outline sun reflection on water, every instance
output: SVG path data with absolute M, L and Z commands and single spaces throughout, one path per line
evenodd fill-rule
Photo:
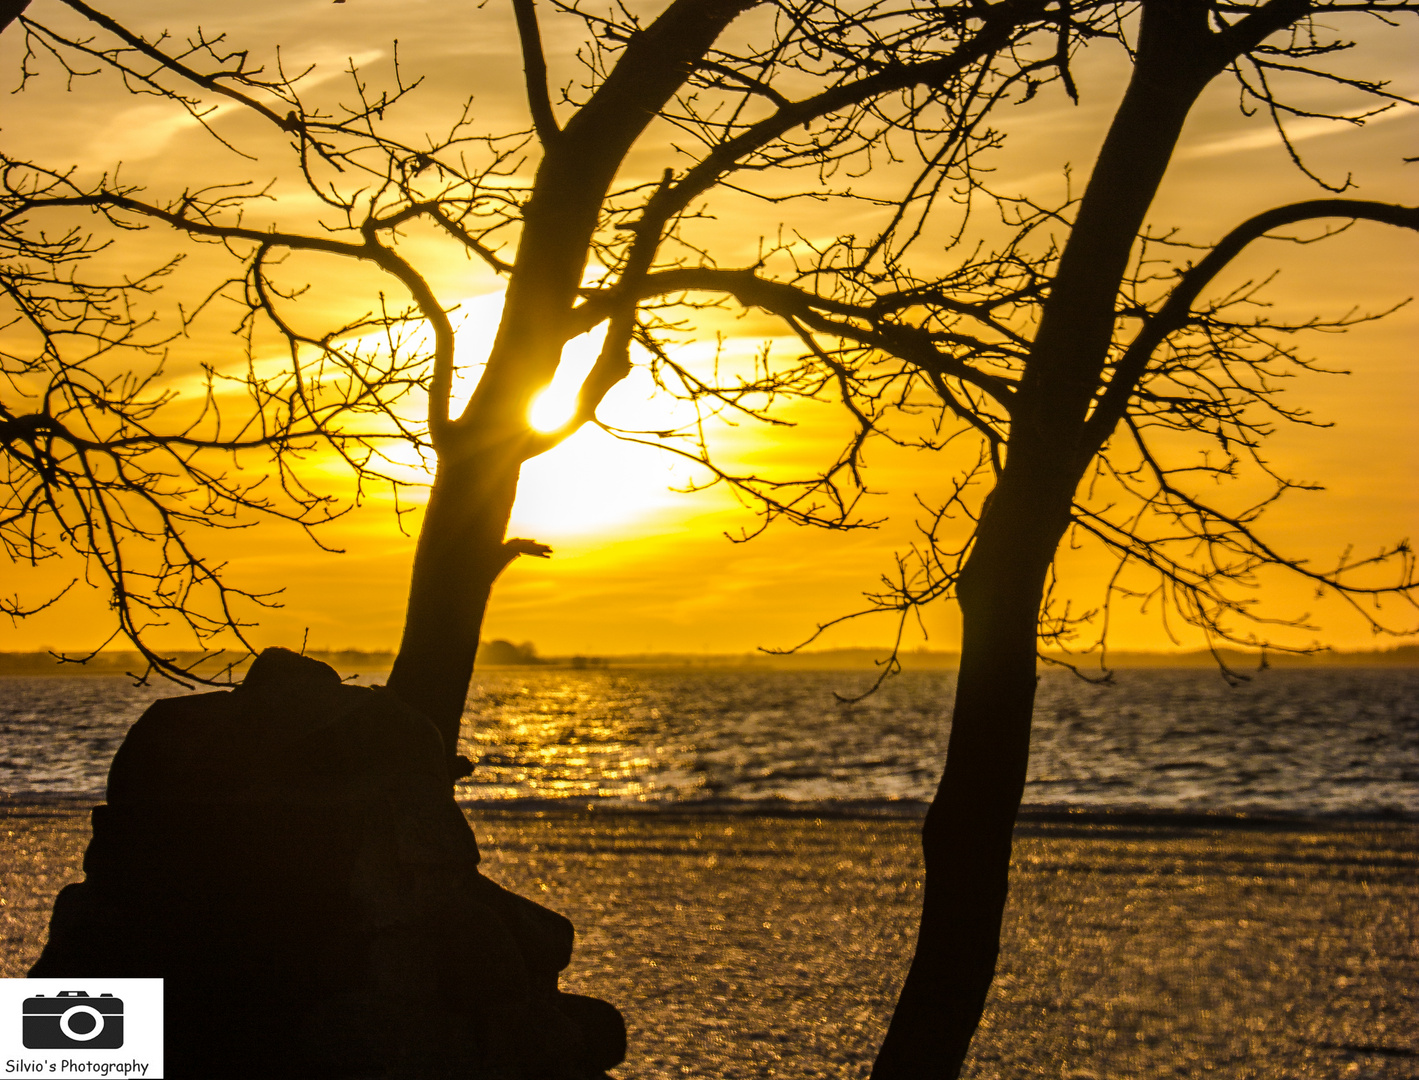
M 461 793 L 483 799 L 536 798 L 610 798 L 645 802 L 663 793 L 654 777 L 674 764 L 675 748 L 651 749 L 657 743 L 652 728 L 658 714 L 628 682 L 613 678 L 601 683 L 593 695 L 586 681 L 542 681 L 536 686 L 489 679 L 470 700 L 461 751 L 475 761 L 475 773 L 461 786 Z

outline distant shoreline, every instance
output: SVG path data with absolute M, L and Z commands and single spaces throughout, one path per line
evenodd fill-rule
M 552 656 L 521 664 L 480 664 L 481 669 L 506 670 L 534 669 L 609 670 L 642 669 L 781 671 L 873 670 L 885 660 L 890 650 L 858 648 L 806 652 L 784 655 L 761 653 L 713 654 L 651 653 L 596 656 Z M 124 675 L 142 671 L 144 665 L 137 652 L 103 651 L 84 664 L 63 662 L 47 651 L 0 652 L 0 676 L 38 676 Z M 1291 669 L 1401 667 L 1419 667 L 1419 645 L 1407 644 L 1384 650 L 1325 651 L 1309 655 L 1265 652 L 1266 667 Z M 1109 669 L 1167 669 L 1216 668 L 1218 659 L 1206 650 L 1182 652 L 1111 651 L 1107 656 Z M 343 673 L 387 671 L 393 663 L 393 653 L 357 650 L 311 651 L 307 655 L 331 665 Z M 959 652 L 916 650 L 899 654 L 905 671 L 950 671 L 958 668 Z M 1240 672 L 1255 671 L 1261 664 L 1262 654 L 1224 648 L 1218 655 L 1227 666 Z M 1072 663 L 1086 671 L 1098 671 L 1098 656 L 1049 654 L 1050 659 Z M 187 663 L 200 659 L 197 653 L 179 653 L 176 658 Z M 214 661 L 207 672 L 218 673 L 222 666 Z

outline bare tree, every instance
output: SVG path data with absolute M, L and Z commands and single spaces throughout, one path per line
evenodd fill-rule
M 797 364 L 766 380 L 778 393 L 841 398 L 857 428 L 842 457 L 816 478 L 788 486 L 723 474 L 760 498 L 764 518 L 797 517 L 805 498 L 847 507 L 862 490 L 861 454 L 871 438 L 934 450 L 975 439 L 979 452 L 942 502 L 923 502 L 922 537 L 864 609 L 907 617 L 928 603 L 953 599 L 963 615 L 961 663 L 945 769 L 924 827 L 925 899 L 915 956 L 872 1076 L 878 1080 L 958 1076 L 993 979 L 1016 813 L 1023 795 L 1040 643 L 1066 644 L 1093 624 L 1098 648 L 1106 646 L 1111 605 L 1118 596 L 1150 599 L 1205 634 L 1212 646 L 1268 647 L 1273 622 L 1252 595 L 1260 570 L 1279 567 L 1350 603 L 1377 632 L 1409 633 L 1419 581 L 1408 541 L 1325 567 L 1279 549 L 1263 530 L 1265 511 L 1297 483 L 1275 472 L 1264 441 L 1279 424 L 1316 422 L 1282 395 L 1285 375 L 1313 367 L 1292 338 L 1306 330 L 1337 330 L 1385 313 L 1293 322 L 1267 320 L 1259 281 L 1213 296 L 1208 287 L 1247 246 L 1261 239 L 1322 240 L 1331 233 L 1287 231 L 1306 222 L 1369 223 L 1419 230 L 1419 208 L 1334 196 L 1280 206 L 1253 216 L 1209 246 L 1150 231 L 1146 219 L 1190 111 L 1207 85 L 1230 72 L 1239 86 L 1243 108 L 1269 114 L 1295 164 L 1337 196 L 1349 182 L 1329 183 L 1309 168 L 1288 136 L 1288 121 L 1319 116 L 1354 124 L 1411 101 L 1336 61 L 1354 46 L 1325 27 L 1350 18 L 1382 32 L 1417 13 L 1413 4 L 1143 0 L 1137 15 L 1108 28 L 1061 27 L 1057 87 L 1075 95 L 1068 67 L 1078 45 L 1104 38 L 1128 49 L 1133 71 L 1081 198 L 1056 208 L 991 192 L 977 174 L 964 177 L 976 202 L 993 201 L 1007 226 L 1007 243 L 990 253 L 976 249 L 943 276 L 921 252 L 922 220 L 955 208 L 929 197 L 956 182 L 929 157 L 912 191 L 877 235 L 845 238 L 803 260 L 792 283 L 705 269 L 675 270 L 677 283 L 730 290 L 741 302 L 777 314 L 806 347 Z M 1118 559 L 1099 606 L 1082 615 L 1054 598 L 1054 571 L 1060 549 L 1085 541 L 1100 543 Z M 1298 78 L 1322 80 L 1368 99 L 1369 111 L 1321 114 L 1286 99 L 1275 87 Z M 1259 479 L 1269 490 L 1245 509 L 1230 509 L 1216 494 L 1218 481 Z M 686 451 L 714 465 L 704 444 Z M 1397 600 L 1398 620 L 1377 604 Z
M 531 127 L 487 136 L 462 116 L 441 136 L 428 137 L 402 113 L 414 88 L 397 69 L 384 92 L 352 70 L 348 105 L 322 106 L 299 77 L 261 63 L 219 34 L 144 35 L 79 0 L 44 0 L 8 17 L 23 43 L 22 80 L 109 78 L 186 114 L 236 155 L 262 126 L 283 144 L 284 161 L 241 162 L 234 178 L 173 190 L 148 190 L 131 169 L 96 170 L 0 156 L 0 286 L 4 291 L 3 505 L 0 532 L 11 558 L 34 563 L 75 547 L 111 593 L 118 628 L 157 670 L 182 677 L 191 671 L 151 643 L 154 627 L 182 619 L 201 643 L 237 634 L 263 597 L 241 591 L 203 551 L 201 526 L 238 527 L 269 517 L 296 524 L 314 535 L 372 485 L 405 486 L 410 453 L 435 465 L 412 574 L 407 623 L 389 686 L 432 718 L 453 754 L 486 603 L 495 578 L 517 554 L 546 554 L 541 544 L 505 537 L 521 465 L 593 420 L 602 398 L 629 370 L 633 341 L 647 349 L 658 377 L 725 410 L 756 414 L 769 384 L 751 380 L 713 391 L 670 348 L 707 293 L 704 281 L 681 281 L 683 271 L 720 272 L 693 230 L 712 194 L 741 195 L 745 182 L 781 176 L 781 216 L 828 197 L 880 208 L 882 196 L 853 194 L 854 177 L 879 160 L 927 153 L 932 175 L 967 183 L 975 156 L 997 140 L 983 120 L 1004 94 L 1058 78 L 1061 39 L 1117 20 L 1110 5 L 1070 14 L 1033 0 L 973 8 L 676 0 L 646 23 L 626 11 L 548 5 L 586 31 L 583 80 L 554 105 L 532 0 L 514 0 Z M 431 230 L 507 281 L 506 302 L 491 353 L 467 406 L 453 411 L 456 324 L 404 241 L 413 229 Z M 300 282 L 282 274 L 290 254 L 378 270 L 393 298 L 373 287 L 350 317 L 312 329 Z M 602 323 L 608 330 L 573 417 L 555 433 L 534 430 L 527 407 L 558 369 L 566 341 Z M 162 368 L 175 336 L 235 308 L 235 343 L 206 362 L 202 394 L 174 396 Z M 781 504 L 796 520 L 849 524 L 850 505 L 819 504 L 812 487 Z M 708 284 L 712 303 L 763 279 L 779 248 L 769 244 L 760 263 Z M 312 459 L 335 451 L 355 481 L 343 501 L 312 477 Z M 664 147 L 669 131 L 676 142 L 651 176 L 630 171 L 627 156 L 641 143 Z M 127 272 L 130 244 L 145 254 L 165 239 L 172 253 L 144 274 Z M 232 260 L 193 302 L 190 266 L 209 267 L 213 251 Z M 181 322 L 152 317 L 183 265 Z M 305 188 L 305 201 L 280 198 L 292 176 Z M 278 183 L 245 181 L 258 168 Z
M 496 136 L 479 134 L 463 116 L 443 138 L 409 134 L 396 120 L 412 88 L 396 67 L 391 88 L 379 92 L 352 70 L 350 106 L 308 104 L 300 77 L 264 67 L 220 35 L 148 39 L 79 0 L 55 0 L 44 19 L 30 8 L 13 25 L 26 44 L 21 73 L 28 83 L 52 66 L 71 81 L 107 73 L 133 93 L 157 96 L 229 143 L 217 104 L 265 124 L 286 142 L 285 176 L 297 176 L 325 216 L 289 214 L 267 185 L 239 181 L 172 192 L 149 192 L 116 169 L 98 174 L 4 157 L 3 236 L 9 335 L 4 364 L 13 389 L 5 412 L 9 502 L 1 520 L 11 556 L 33 561 L 76 543 L 111 586 L 120 629 L 162 671 L 175 665 L 145 643 L 149 623 L 176 613 L 202 638 L 241 625 L 234 588 L 189 542 L 192 524 L 243 524 L 254 515 L 278 515 L 314 531 L 339 511 L 331 495 L 311 490 L 300 463 L 318 447 L 334 447 L 360 485 L 404 483 L 388 457 L 391 442 L 438 458 L 415 559 L 406 629 L 390 684 L 455 740 L 489 588 L 509 561 L 542 545 L 503 538 L 521 464 L 591 421 L 604 394 L 628 373 L 633 340 L 650 349 L 661 377 L 701 385 L 668 351 L 676 298 L 705 284 L 680 280 L 681 268 L 714 269 L 687 229 L 710 193 L 755 176 L 802 173 L 803 199 L 854 198 L 848 173 L 893 150 L 891 138 L 933 142 L 933 168 L 943 176 L 968 176 L 974 155 L 996 138 L 981 122 L 1005 91 L 1057 78 L 1060 40 L 1116 16 L 1049 12 L 1044 4 L 1009 2 L 985 10 L 754 4 L 747 0 L 678 0 L 647 24 L 627 12 L 556 8 L 585 27 L 584 80 L 552 104 L 536 14 L 529 2 L 514 3 L 532 127 Z M 184 313 L 183 329 L 219 303 L 237 305 L 244 355 L 209 364 L 207 398 L 197 410 L 165 391 L 156 367 L 176 328 L 143 320 L 141 300 L 170 283 L 177 261 L 196 242 L 224 247 L 237 267 Z M 489 359 L 466 408 L 453 416 L 455 323 L 400 243 L 412 227 L 429 226 L 508 281 L 505 306 Z M 368 312 L 317 331 L 301 329 L 299 290 L 275 270 L 289 252 L 376 267 L 405 299 L 371 296 Z M 556 373 L 566 341 L 602 323 L 608 334 L 571 420 L 551 434 L 530 426 L 527 406 Z M 175 256 L 143 277 L 92 275 L 112 244 L 169 232 Z M 662 176 L 625 175 L 627 156 L 653 123 L 680 133 Z M 761 8 L 732 49 L 715 42 L 752 7 Z M 722 407 L 744 409 L 755 385 L 717 394 Z M 260 349 L 274 336 L 291 358 L 275 367 Z M 130 555 L 145 541 L 157 554 L 139 566 Z M 427 395 L 426 415 L 414 419 L 410 397 Z M 743 273 L 709 287 L 730 296 Z
M 979 516 L 957 551 L 930 542 L 880 603 L 899 610 L 954 595 L 967 627 L 946 774 L 926 826 L 927 897 L 917 954 L 876 1074 L 954 1076 L 974 1030 L 994 968 L 1014 817 L 1023 786 L 1042 599 L 1057 545 L 1070 527 L 1086 528 L 1159 571 L 1189 611 L 1219 627 L 1225 576 L 1172 554 L 1193 534 L 1235 575 L 1269 556 L 1247 518 L 1224 520 L 1147 457 L 1150 424 L 1257 433 L 1253 411 L 1272 396 L 1251 347 L 1266 331 L 1192 304 L 1227 252 L 1284 220 L 1254 222 L 1167 291 L 1136 252 L 1144 217 L 1193 100 L 1214 77 L 1234 69 L 1259 101 L 1284 113 L 1265 81 L 1278 66 L 1310 68 L 1334 48 L 1308 36 L 1315 14 L 1401 16 L 1406 3 L 1149 1 L 1136 21 L 1129 5 L 1018 0 L 957 6 L 674 0 L 653 18 L 562 2 L 547 8 L 585 29 L 583 80 L 553 99 L 533 0 L 513 0 L 531 123 L 525 131 L 483 135 L 466 116 L 435 138 L 399 119 L 414 87 L 397 70 L 383 92 L 352 70 L 350 105 L 320 106 L 297 75 L 270 71 L 219 35 L 145 36 L 77 0 L 48 0 L 4 14 L 25 41 L 24 77 L 106 75 L 182 110 L 240 151 L 222 116 L 232 109 L 279 136 L 287 159 L 248 167 L 299 178 L 324 216 L 300 215 L 246 182 L 152 193 L 126 175 L 0 158 L 0 280 L 10 312 L 1 358 L 9 386 L 0 420 L 7 474 L 0 530 L 11 556 L 31 560 L 76 545 L 111 587 L 119 627 L 161 671 L 182 672 L 145 638 L 153 621 L 182 617 L 202 640 L 242 624 L 244 595 L 193 544 L 194 526 L 280 517 L 316 532 L 345 506 L 308 478 L 308 456 L 333 447 L 357 485 L 404 485 L 403 446 L 437 463 L 414 561 L 408 615 L 390 686 L 433 719 L 453 753 L 489 590 L 510 560 L 547 549 L 505 535 L 521 465 L 587 424 L 642 345 L 660 381 L 708 408 L 768 418 L 783 395 L 841 395 L 858 430 L 824 474 L 800 482 L 735 474 L 694 443 L 673 445 L 760 500 L 767 517 L 851 527 L 863 445 L 885 431 L 892 408 L 920 409 L 924 394 L 982 440 L 981 465 L 933 520 L 960 509 Z M 1055 86 L 1072 95 L 1074 53 L 1096 38 L 1129 46 L 1136 72 L 1080 205 L 1051 211 L 1016 203 L 1015 241 L 946 275 L 907 266 L 926 221 L 987 194 L 977 162 L 1003 138 L 989 122 L 1007 104 Z M 200 404 L 166 391 L 160 364 L 175 327 L 144 315 L 177 264 L 163 261 L 144 276 L 98 273 L 109 246 L 161 232 L 174 244 L 217 244 L 235 265 L 185 317 L 236 304 L 242 353 L 211 362 Z M 405 240 L 413 228 L 429 228 L 508 282 L 493 351 L 466 407 L 453 411 L 455 323 Z M 776 313 L 806 345 L 801 363 L 718 385 L 678 361 L 671 347 L 699 306 L 732 301 Z M 885 215 L 878 235 L 816 249 L 800 240 L 769 243 L 751 266 L 720 266 L 699 220 L 715 197 L 761 197 L 788 236 L 805 200 L 833 199 Z M 313 331 L 279 262 L 288 253 L 374 267 L 401 299 L 372 290 L 364 313 Z M 528 406 L 556 372 L 569 339 L 605 323 L 607 337 L 570 421 L 551 434 L 530 426 Z M 1096 467 L 1184 526 L 1180 536 L 1150 536 L 1139 519 L 1102 516 L 1075 493 Z M 1408 210 L 1328 201 L 1288 220 L 1329 213 L 1409 224 Z M 667 129 L 676 138 L 659 174 L 629 165 L 633 149 L 663 145 Z M 900 190 L 862 183 L 861 174 L 886 161 Z M 1115 446 L 1115 431 L 1139 432 L 1134 460 Z M 282 341 L 289 361 L 273 365 L 262 343 Z

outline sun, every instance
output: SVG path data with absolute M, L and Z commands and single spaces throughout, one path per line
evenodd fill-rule
M 543 432 L 555 431 L 572 418 L 576 409 L 579 389 L 590 372 L 600 352 L 608 327 L 604 324 L 571 340 L 563 347 L 561 361 L 552 382 L 534 398 L 529 410 L 529 420 L 534 429 Z
M 622 530 L 631 525 L 672 513 L 684 500 L 670 488 L 678 481 L 673 466 L 657 449 L 620 440 L 595 427 L 588 425 L 550 452 L 528 461 L 523 467 L 509 529 L 511 535 L 525 535 L 549 542 L 559 536 L 578 536 Z
M 615 531 L 636 522 L 674 512 L 684 502 L 672 488 L 685 485 L 687 476 L 666 451 L 617 438 L 590 423 L 552 450 L 524 463 L 509 529 L 511 535 L 526 535 L 542 540 Z M 550 432 L 562 426 L 574 413 L 578 391 L 598 356 L 606 330 L 604 325 L 567 343 L 554 380 L 531 402 L 528 420 L 537 431 Z M 501 313 L 504 296 L 496 292 L 472 299 L 459 306 L 462 317 L 456 324 L 455 384 L 451 404 L 455 416 L 468 400 L 485 364 Z M 674 402 L 658 392 L 650 376 L 638 367 L 610 392 L 603 408 L 627 427 L 650 426 L 654 416 L 661 427 Z
M 509 534 L 547 540 L 613 533 L 635 523 L 671 520 L 688 512 L 682 489 L 706 479 L 690 462 L 665 449 L 614 436 L 594 423 L 586 425 L 555 448 L 526 462 L 522 468 Z M 646 365 L 647 355 L 634 346 L 636 362 L 628 376 L 611 389 L 597 412 L 609 425 L 623 431 L 672 429 L 695 422 L 695 409 L 657 386 Z M 454 376 L 450 396 L 450 414 L 457 417 L 465 408 L 483 372 L 501 316 L 504 294 L 490 293 L 464 299 L 451 313 L 455 334 Z M 573 415 L 580 386 L 596 361 L 606 332 L 605 324 L 566 343 L 554 380 L 530 403 L 528 421 L 540 432 L 556 431 Z M 434 463 L 404 442 L 382 444 L 380 467 L 410 484 L 429 482 Z M 402 347 L 426 351 L 432 348 L 432 332 L 424 326 L 407 335 Z M 710 362 L 720 355 L 712 345 L 704 358 L 693 344 L 679 351 L 687 363 Z M 345 462 L 334 455 L 322 456 L 321 465 L 331 476 L 344 475 Z M 345 345 L 377 349 L 387 345 L 381 335 L 370 334 Z M 277 372 L 290 362 L 287 356 L 274 356 L 261 362 Z M 696 499 L 696 513 L 721 502 L 702 493 Z

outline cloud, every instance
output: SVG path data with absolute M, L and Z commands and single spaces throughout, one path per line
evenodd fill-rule
M 1180 150 L 1176 157 L 1183 159 L 1203 159 L 1282 146 L 1282 137 L 1275 127 L 1269 124 L 1264 128 L 1220 136 Z M 1284 122 L 1286 137 L 1294 144 L 1333 134 L 1351 131 L 1354 125 L 1343 120 L 1314 117 Z M 1414 110 L 1398 106 L 1360 121 L 1366 126 L 1374 126 L 1399 118 L 1412 117 Z M 1347 119 L 1359 120 L 1359 113 Z
M 132 162 L 152 159 L 164 153 L 179 135 L 197 131 L 201 126 L 216 127 L 229 116 L 245 113 L 244 107 L 234 101 L 222 100 L 203 111 L 201 120 L 169 101 L 138 98 L 138 103 L 119 112 L 95 134 L 88 147 L 88 155 L 94 161 L 104 163 L 116 161 Z M 302 57 L 302 66 L 309 65 L 312 69 L 298 84 L 302 94 L 346 75 L 351 62 L 357 67 L 371 64 L 387 55 L 384 49 L 365 50 L 349 57 L 327 49 Z

